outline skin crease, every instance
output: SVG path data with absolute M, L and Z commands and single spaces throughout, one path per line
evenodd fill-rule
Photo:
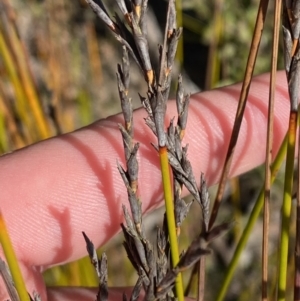
M 28 292 L 38 291 L 44 300 L 94 300 L 95 295 L 86 290 L 56 289 L 49 289 L 47 294 L 39 272 L 50 266 L 74 260 L 86 255 L 85 245 L 81 232 L 85 231 L 97 248 L 104 244 L 119 230 L 122 219 L 121 204 L 128 205 L 126 190 L 116 167 L 116 159 L 124 165 L 123 147 L 117 123 L 122 123 L 122 116 L 118 115 L 95 123 L 80 130 L 44 141 L 7 155 L 0 158 L 0 204 L 26 281 Z M 209 185 L 217 183 L 228 145 L 241 85 L 240 84 L 198 94 L 191 97 L 189 116 L 184 144 L 189 144 L 188 157 L 192 164 L 196 179 L 200 179 L 200 172 L 204 172 Z M 263 163 L 265 156 L 265 144 L 269 79 L 269 74 L 255 77 L 251 88 L 249 99 L 231 170 L 231 176 L 243 173 Z M 139 164 L 139 190 L 143 204 L 143 212 L 148 211 L 161 204 L 162 196 L 161 178 L 158 157 L 150 143 L 156 141 L 153 135 L 144 123 L 145 112 L 141 109 L 134 112 L 135 140 L 141 143 L 138 156 Z M 273 149 L 276 154 L 287 129 L 289 110 L 286 79 L 284 72 L 279 72 L 277 78 L 275 109 L 274 140 Z M 175 101 L 170 101 L 167 113 L 167 120 L 176 115 Z M 119 290 L 111 291 L 110 300 L 119 300 Z M 5 300 L 6 296 L 0 280 L 0 301 Z

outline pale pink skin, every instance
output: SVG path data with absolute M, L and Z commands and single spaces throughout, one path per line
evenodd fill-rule
M 128 205 L 126 191 L 116 166 L 116 161 L 124 162 L 122 139 L 116 123 L 123 123 L 122 115 L 116 115 L 71 133 L 47 140 L 4 156 L 0 160 L 0 203 L 17 255 L 19 259 L 29 292 L 38 291 L 44 300 L 94 300 L 94 294 L 83 290 L 79 291 L 51 289 L 47 294 L 39 271 L 51 265 L 56 265 L 77 259 L 86 255 L 86 249 L 81 232 L 85 231 L 89 237 L 98 248 L 119 231 L 122 218 L 121 203 Z M 189 143 L 188 157 L 192 164 L 196 179 L 200 179 L 200 172 L 204 172 L 209 185 L 218 181 L 229 141 L 241 85 L 239 84 L 191 96 L 188 124 L 184 144 Z M 235 153 L 230 175 L 234 176 L 245 172 L 263 163 L 265 159 L 265 151 L 267 108 L 269 85 L 269 74 L 255 77 L 250 92 L 249 100 Z M 158 157 L 150 143 L 157 141 L 144 122 L 145 112 L 141 109 L 134 112 L 135 139 L 140 142 L 139 159 L 139 189 L 143 203 L 144 212 L 161 204 L 162 196 L 161 178 Z M 286 132 L 289 113 L 289 105 L 286 80 L 284 72 L 279 72 L 277 79 L 274 133 L 274 154 L 276 154 Z M 169 102 L 167 120 L 176 115 L 175 102 Z M 0 301 L 4 300 L 4 289 L 0 286 Z

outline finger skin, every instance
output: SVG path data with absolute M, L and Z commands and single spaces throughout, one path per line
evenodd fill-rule
M 0 160 L 0 203 L 17 255 L 25 270 L 29 292 L 33 289 L 41 289 L 41 280 L 36 277 L 31 277 L 31 269 L 38 270 L 52 265 L 74 260 L 86 254 L 85 244 L 81 232 L 85 231 L 96 246 L 102 245 L 119 230 L 122 219 L 121 204 L 128 205 L 126 190 L 116 167 L 116 161 L 124 162 L 123 147 L 117 123 L 122 123 L 122 117 L 118 115 L 95 123 L 80 130 L 45 141 L 4 156 Z M 209 185 L 217 183 L 228 146 L 241 85 L 236 85 L 194 95 L 191 99 L 188 122 L 184 144 L 189 144 L 188 157 L 192 164 L 196 179 L 200 179 L 200 172 L 204 172 Z M 231 168 L 231 176 L 242 173 L 264 162 L 269 75 L 255 77 L 250 93 L 249 100 Z M 139 189 L 144 212 L 156 206 L 162 201 L 161 176 L 159 170 L 159 159 L 150 142 L 155 143 L 156 139 L 144 123 L 145 111 L 140 109 L 134 112 L 135 140 L 141 143 L 138 155 L 139 165 Z M 282 71 L 278 75 L 275 108 L 274 141 L 274 152 L 276 153 L 287 129 L 289 108 L 285 75 Z M 176 115 L 176 107 L 174 102 L 170 102 L 167 114 L 167 121 Z

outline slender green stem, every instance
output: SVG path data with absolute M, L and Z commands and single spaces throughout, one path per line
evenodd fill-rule
M 42 139 L 50 138 L 51 134 L 48 122 L 43 111 L 36 89 L 33 82 L 32 76 L 29 70 L 29 65 L 26 56 L 25 49 L 22 44 L 15 30 L 8 26 L 8 38 L 10 41 L 15 58 L 15 64 L 18 72 L 20 76 L 20 82 L 22 85 L 24 91 L 28 106 L 31 109 L 32 115 L 35 119 L 37 126 L 35 127 L 39 134 Z
M 16 289 L 18 293 L 19 297 L 21 301 L 30 301 L 30 298 L 26 289 L 25 285 L 18 262 L 17 258 L 13 249 L 13 247 L 10 239 L 8 233 L 1 210 L 0 211 L 0 243 L 2 246 L 6 260 L 10 270 L 14 283 Z
M 283 301 L 285 300 L 286 285 L 288 265 L 288 256 L 289 238 L 290 218 L 291 214 L 292 194 L 293 181 L 294 167 L 295 147 L 297 124 L 297 112 L 291 111 L 290 115 L 288 135 L 287 154 L 285 173 L 284 189 L 283 206 L 282 204 L 281 219 L 282 219 L 281 226 L 280 244 L 279 255 L 278 286 L 278 300 Z
M 6 44 L 2 33 L 0 30 L 0 54 L 2 58 L 3 63 L 9 78 L 13 86 L 15 95 L 16 104 L 17 104 L 16 108 L 20 118 L 23 124 L 30 128 L 31 122 L 28 114 L 24 113 L 28 111 L 28 108 L 26 104 L 26 97 L 23 90 L 21 82 L 18 76 L 17 69 L 11 53 L 8 48 L 7 44 Z M 31 142 L 29 135 L 27 135 L 28 143 Z
M 297 191 L 296 189 L 297 195 L 296 226 L 296 236 L 295 247 L 294 266 L 295 270 L 294 279 L 294 301 L 300 301 L 300 193 L 300 159 L 299 161 L 300 155 L 300 149 L 299 145 L 300 141 L 300 132 L 298 129 L 298 158 L 297 179 Z
M 174 205 L 173 201 L 171 180 L 170 173 L 170 166 L 169 168 L 167 149 L 166 147 L 160 147 L 159 150 L 161 168 L 163 185 L 165 204 L 167 220 L 170 245 L 172 264 L 174 268 L 179 262 L 179 251 L 177 237 L 176 232 L 176 228 L 174 212 Z M 181 272 L 177 277 L 175 283 L 175 289 L 178 301 L 184 301 L 184 293 Z
M 263 187 L 253 208 L 251 214 L 236 248 L 232 259 L 229 265 L 225 274 L 225 277 L 222 284 L 217 297 L 216 301 L 222 301 L 224 298 L 235 271 L 240 257 L 252 232 L 254 226 L 258 218 L 263 206 L 264 200 L 264 187 Z M 271 170 L 271 182 L 273 183 L 277 173 L 285 157 L 286 153 L 287 135 L 286 136 L 273 163 Z

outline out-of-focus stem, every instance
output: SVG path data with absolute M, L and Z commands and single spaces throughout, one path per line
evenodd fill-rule
M 294 301 L 300 301 L 300 159 L 299 161 L 300 155 L 300 150 L 299 146 L 300 140 L 300 131 L 298 131 L 298 164 L 297 177 L 298 175 L 297 182 L 297 202 L 296 223 L 296 232 L 295 253 L 295 267 L 294 286 Z M 299 115 L 298 118 L 299 120 Z

